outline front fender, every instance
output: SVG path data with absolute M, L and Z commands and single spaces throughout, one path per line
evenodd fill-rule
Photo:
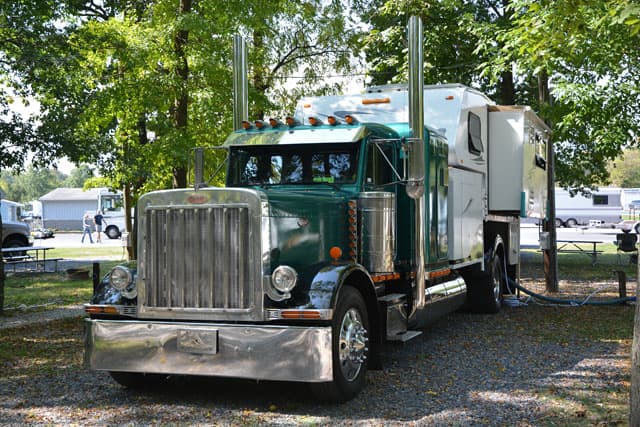
M 373 289 L 373 282 L 369 274 L 361 265 L 352 263 L 327 263 L 316 272 L 311 281 L 308 292 L 308 302 L 300 307 L 302 309 L 331 309 L 335 307 L 339 290 L 350 277 L 355 274 L 360 276 L 360 282 L 365 281 L 369 283 L 360 283 L 360 285 L 370 286 L 371 292 L 375 293 Z

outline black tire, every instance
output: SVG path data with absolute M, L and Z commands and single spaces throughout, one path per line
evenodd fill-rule
M 4 248 L 12 248 L 25 247 L 29 246 L 28 240 L 26 238 L 19 236 L 12 236 L 7 238 L 4 242 L 2 246 Z M 23 256 L 27 254 L 24 250 L 19 252 L 13 252 L 10 256 Z
M 333 402 L 345 402 L 355 397 L 364 388 L 369 352 L 368 343 L 369 321 L 365 303 L 360 293 L 354 287 L 346 286 L 341 289 L 332 324 L 332 352 L 333 382 L 311 384 L 312 392 L 321 400 Z
M 108 226 L 105 231 L 105 234 L 111 239 L 116 239 L 120 238 L 120 234 L 121 236 L 119 229 L 115 226 Z
M 109 373 L 114 380 L 121 385 L 127 388 L 137 390 L 143 390 L 150 389 L 161 384 L 167 377 L 162 374 L 151 374 L 128 372 L 118 372 L 110 371 Z
M 635 225 L 634 229 L 636 233 L 636 234 L 640 234 L 640 223 L 639 223 Z
M 557 218 L 555 220 L 555 224 L 556 228 L 558 228 L 562 227 L 564 223 L 563 222 L 561 219 Z
M 577 226 L 578 225 L 577 220 L 573 218 L 570 218 L 565 222 L 565 226 L 569 228 L 573 228 Z
M 504 266 L 502 259 L 499 254 L 494 253 L 489 257 L 488 264 L 488 270 L 472 272 L 464 277 L 468 284 L 468 290 L 466 307 L 472 311 L 478 313 L 495 313 L 499 312 L 502 306 L 503 298 L 503 293 L 506 288 L 506 284 Z

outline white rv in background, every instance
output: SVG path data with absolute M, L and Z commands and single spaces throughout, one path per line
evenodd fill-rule
M 587 195 L 579 193 L 572 196 L 569 191 L 562 189 L 556 188 L 555 193 L 556 215 L 556 226 L 574 227 L 580 225 L 610 225 L 619 224 L 622 220 L 623 208 L 621 199 L 623 191 L 619 188 L 602 188 Z

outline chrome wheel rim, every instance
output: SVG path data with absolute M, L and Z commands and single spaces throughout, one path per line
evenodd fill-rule
M 502 291 L 501 286 L 501 282 L 500 278 L 502 273 L 500 267 L 500 263 L 497 257 L 494 260 L 492 269 L 493 271 L 492 278 L 493 284 L 493 288 L 494 302 L 499 303 Z
M 348 381 L 353 381 L 358 375 L 366 359 L 367 346 L 367 332 L 363 324 L 361 315 L 356 308 L 350 308 L 343 317 L 340 329 L 339 342 L 339 354 L 340 368 L 344 377 Z

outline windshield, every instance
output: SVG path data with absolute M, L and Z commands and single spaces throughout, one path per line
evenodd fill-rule
M 350 144 L 302 145 L 281 145 L 232 147 L 230 158 L 228 185 L 244 186 L 257 185 L 301 184 L 324 183 L 354 183 L 356 179 L 358 144 Z

